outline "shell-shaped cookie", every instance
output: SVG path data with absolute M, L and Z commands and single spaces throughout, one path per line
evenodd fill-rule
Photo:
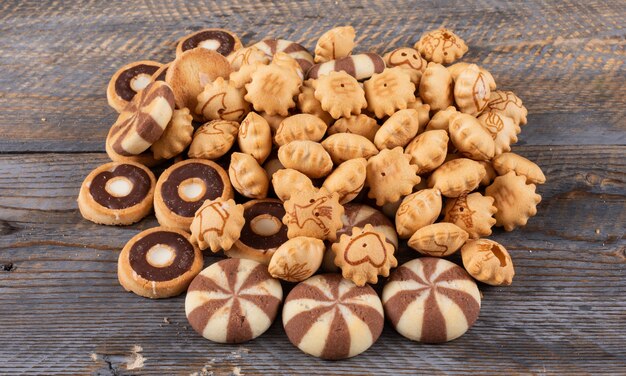
M 376 134 L 374 141 L 375 145 L 379 150 L 386 149 L 392 149 L 399 146 L 404 147 L 416 136 L 419 130 L 419 118 L 418 111 L 413 109 L 407 109 L 398 111 L 392 115 L 385 121 Z
M 347 117 L 360 114 L 362 109 L 366 108 L 368 103 L 366 100 L 365 92 L 356 79 L 344 71 L 339 72 L 331 72 L 328 74 L 320 77 L 312 83 L 315 89 L 314 96 L 319 101 L 323 110 L 328 112 L 335 119 L 342 117 Z
M 415 85 L 411 80 L 410 74 L 404 69 L 399 67 L 393 68 L 386 68 L 383 72 L 375 74 L 364 83 L 365 95 L 367 102 L 367 107 L 368 111 L 373 112 L 377 118 L 381 118 L 392 115 L 398 110 L 406 109 L 409 102 L 415 101 Z
M 494 112 L 484 112 L 478 119 L 481 124 L 491 135 L 494 140 L 495 152 L 495 156 L 510 151 L 511 149 L 510 145 L 518 141 L 517 135 L 521 132 L 520 126 L 516 124 L 512 119 L 507 116 Z
M 497 90 L 491 92 L 490 100 L 487 105 L 487 111 L 496 112 L 512 118 L 517 125 L 523 125 L 527 123 L 527 109 L 523 104 L 521 99 L 515 95 L 512 91 L 505 91 Z
M 298 74 L 291 69 L 274 64 L 259 67 L 251 74 L 251 82 L 245 85 L 246 91 L 245 100 L 251 103 L 256 111 L 263 111 L 270 115 L 278 114 L 287 117 L 289 109 L 295 107 L 294 96 L 299 94 L 302 81 Z
M 339 202 L 339 194 L 329 192 L 323 188 L 314 192 L 310 191 L 293 192 L 290 199 L 284 202 L 284 206 L 286 214 L 283 218 L 283 222 L 288 228 L 287 236 L 291 239 L 300 236 L 305 236 L 319 239 L 332 241 L 336 240 L 336 232 L 343 227 L 342 217 L 344 213 L 344 208 Z
M 338 133 L 351 133 L 363 136 L 372 142 L 373 142 L 376 134 L 380 127 L 377 123 L 375 119 L 361 113 L 360 115 L 352 116 L 348 118 L 341 118 L 335 121 L 335 122 L 332 126 L 328 128 L 327 134 L 332 135 Z
M 258 62 L 266 65 L 270 63 L 270 58 L 262 51 L 255 46 L 250 46 L 243 48 L 239 49 L 227 56 L 227 59 L 231 65 L 233 71 L 237 71 L 243 66 L 252 64 Z
M 511 171 L 512 171 L 517 175 L 526 177 L 526 183 L 539 184 L 545 183 L 546 178 L 540 167 L 533 162 L 515 153 L 504 153 L 495 157 L 492 162 L 494 168 L 499 175 L 504 175 Z
M 274 278 L 278 278 L 290 282 L 300 282 L 310 277 L 318 270 L 321 265 L 325 249 L 326 249 L 324 242 L 318 239 L 307 237 L 296 237 L 285 242 L 276 250 L 271 259 L 269 264 L 268 271 Z
M 434 130 L 424 132 L 416 137 L 409 143 L 405 149 L 405 153 L 411 155 L 411 164 L 418 166 L 418 174 L 428 173 L 441 165 L 444 161 L 446 157 L 449 139 L 448 134 L 445 130 Z
M 469 64 L 454 80 L 454 99 L 461 112 L 476 116 L 484 110 L 490 98 L 491 90 L 487 79 L 476 64 Z
M 498 210 L 493 206 L 494 200 L 492 197 L 484 196 L 479 192 L 475 192 L 470 194 L 464 194 L 456 198 L 450 198 L 446 200 L 446 204 L 443 211 L 445 215 L 443 221 L 454 224 L 466 231 L 471 239 L 476 239 L 488 236 L 492 233 L 491 229 L 496 222 L 493 216 Z
M 411 156 L 404 153 L 402 147 L 398 147 L 393 149 L 384 149 L 368 160 L 367 171 L 367 182 L 370 188 L 368 197 L 376 200 L 376 205 L 381 206 L 387 203 L 397 202 L 402 196 L 410 194 L 415 186 L 422 180 L 417 174 L 417 166 L 411 165 L 410 162 Z
M 184 151 L 185 148 L 190 145 L 194 129 L 192 123 L 193 119 L 188 108 L 184 108 L 180 109 L 175 109 L 173 112 L 172 118 L 161 136 L 156 142 L 152 144 L 150 148 L 153 154 L 156 159 L 170 159 Z
M 479 163 L 470 159 L 464 158 L 458 158 L 446 162 L 435 170 L 428 179 L 428 186 L 436 188 L 440 190 L 443 196 L 450 197 L 458 197 L 462 194 L 470 192 L 476 189 L 486 174 L 485 168 Z
M 494 241 L 487 239 L 481 239 L 477 240 L 470 240 L 461 249 L 463 264 L 468 273 L 477 280 L 493 286 L 510 285 L 515 274 L 513 263 L 508 251 L 500 244 Z
M 356 35 L 353 26 L 343 26 L 341 27 L 336 27 L 325 32 L 318 40 L 315 49 L 315 55 L 314 59 L 315 63 L 320 63 L 344 57 L 350 55 L 355 45 L 354 39 Z
M 443 130 L 448 131 L 450 119 L 456 114 L 460 112 L 453 106 L 449 106 L 444 110 L 440 110 L 436 112 L 430 120 L 425 129 L 426 131 L 433 130 Z
M 243 213 L 244 207 L 235 203 L 233 199 L 226 200 L 219 198 L 215 200 L 206 200 L 203 204 L 196 212 L 190 228 L 191 232 L 191 241 L 196 244 L 202 250 L 209 248 L 215 253 L 221 250 L 228 250 L 239 238 L 245 222 Z
M 411 81 L 418 86 L 421 75 L 426 68 L 427 62 L 420 54 L 417 50 L 407 47 L 398 48 L 385 54 L 383 58 L 387 67 L 400 67 L 410 72 L 411 76 Z
M 230 166 L 228 172 L 230 180 L 234 188 L 242 195 L 246 197 L 258 199 L 267 197 L 269 185 L 269 179 L 265 171 L 253 157 L 247 154 L 235 152 L 231 156 Z
M 214 120 L 203 125 L 196 130 L 188 152 L 189 158 L 216 159 L 227 153 L 234 144 L 239 128 L 239 123 L 232 121 L 218 120 Z
M 436 189 L 424 189 L 409 195 L 404 198 L 397 211 L 395 217 L 396 229 L 400 238 L 407 239 L 411 237 L 415 232 L 421 228 L 434 223 L 441 212 L 442 204 L 441 193 Z
M 397 266 L 397 261 L 394 255 L 395 247 L 387 241 L 385 235 L 381 232 L 375 230 L 371 224 L 366 224 L 363 228 L 353 227 L 351 235 L 345 234 L 340 237 L 340 241 L 333 244 L 332 249 L 335 254 L 335 265 L 341 268 L 343 277 L 352 281 L 358 286 L 362 286 L 368 283 L 378 283 L 378 274 L 385 277 L 389 276 L 390 268 Z
M 342 163 L 327 177 L 322 186 L 330 192 L 337 192 L 339 195 L 339 202 L 342 204 L 352 201 L 360 192 L 364 186 L 366 178 L 366 172 L 367 160 L 364 158 L 355 158 Z
M 408 241 L 408 245 L 423 255 L 438 257 L 444 257 L 454 253 L 465 244 L 468 239 L 468 233 L 454 224 L 442 222 L 433 224 L 423 227 L 415 232 Z
M 317 116 L 319 118 L 324 121 L 327 125 L 331 124 L 334 120 L 332 116 L 327 112 L 322 109 L 320 101 L 315 98 L 315 90 L 313 86 L 312 80 L 308 80 L 303 83 L 300 90 L 301 91 L 297 99 L 297 106 L 301 112 Z
M 438 111 L 443 110 L 454 104 L 453 91 L 453 82 L 451 74 L 443 65 L 431 62 L 428 65 L 421 78 L 419 86 L 419 94 L 424 103 L 430 105 L 431 111 Z
M 272 185 L 277 196 L 282 202 L 289 200 L 293 192 L 304 192 L 308 191 L 315 192 L 317 189 L 306 175 L 296 170 L 288 168 L 277 170 L 272 176 Z
M 271 152 L 272 148 L 272 140 L 271 129 L 268 123 L 263 117 L 256 113 L 250 112 L 242 122 L 239 128 L 238 137 L 238 144 L 241 151 L 252 156 L 261 165 L 267 158 Z
M 307 114 L 298 114 L 287 117 L 283 120 L 276 131 L 275 137 L 275 141 L 277 145 L 281 146 L 295 140 L 308 140 L 317 142 L 321 140 L 326 132 L 327 128 L 326 123 L 315 115 Z
M 454 145 L 462 155 L 475 160 L 490 160 L 495 155 L 495 144 L 491 135 L 480 123 L 474 116 L 466 114 L 457 114 L 451 120 L 449 126 L 450 137 Z
M 464 62 L 458 62 L 446 67 L 452 76 L 453 80 L 456 81 L 461 72 L 465 70 L 471 64 Z M 490 90 L 496 90 L 496 83 L 491 73 L 482 67 L 477 67 L 484 77 Z
M 464 41 L 457 35 L 450 30 L 445 28 L 431 31 L 423 34 L 418 42 L 414 46 L 427 61 L 443 64 L 450 64 L 464 55 L 468 51 L 468 47 Z
M 207 120 L 223 120 L 240 121 L 246 116 L 250 109 L 249 103 L 244 100 L 245 90 L 242 88 L 237 88 L 230 82 L 220 77 L 207 84 L 197 98 L 197 102 L 196 113 L 201 115 Z
M 301 172 L 310 178 L 319 178 L 327 175 L 332 171 L 333 163 L 329 154 L 322 145 L 316 142 L 305 140 L 296 140 L 280 147 L 278 151 L 278 157 L 283 166 L 297 170 Z
M 378 153 L 378 150 L 374 144 L 366 138 L 357 134 L 345 133 L 337 133 L 326 138 L 321 144 L 328 153 L 335 164 L 340 164 L 348 160 L 358 158 L 363 158 L 367 159 Z
M 536 206 L 541 202 L 541 196 L 535 193 L 536 187 L 534 184 L 526 184 L 526 176 L 517 176 L 514 171 L 510 171 L 506 174 L 495 178 L 493 183 L 485 189 L 485 194 L 494 198 L 494 206 L 498 209 L 495 215 L 496 221 L 496 226 L 502 226 L 507 231 L 511 231 L 520 226 L 525 226 L 529 218 L 537 214 Z

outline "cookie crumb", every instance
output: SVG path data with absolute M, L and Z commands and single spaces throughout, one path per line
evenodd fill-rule
M 44 117 L 42 117 L 41 120 L 42 122 L 46 122 L 48 120 Z
M 600 229 L 598 228 L 596 228 L 595 231 L 596 234 L 600 234 Z
M 170 318 L 164 317 L 163 319 L 163 323 L 169 324 L 171 323 L 169 319 Z

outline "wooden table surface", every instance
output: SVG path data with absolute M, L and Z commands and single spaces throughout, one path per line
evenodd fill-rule
M 346 374 L 350 373 L 429 374 L 557 374 L 626 373 L 626 103 L 626 3 L 622 1 L 563 1 L 511 3 L 488 1 L 319 2 L 169 1 L 38 1 L 4 0 L 0 5 L 0 365 L 0 374 L 258 374 L 263 373 Z M 133 227 L 101 227 L 82 219 L 75 204 L 80 183 L 90 170 L 108 160 L 104 152 L 104 137 L 117 115 L 106 103 L 105 89 L 110 76 L 123 64 L 140 59 L 172 60 L 178 37 L 204 27 L 224 27 L 238 33 L 246 45 L 269 36 L 293 39 L 311 48 L 324 29 L 348 23 L 357 28 L 358 50 L 382 53 L 395 47 L 412 45 L 423 31 L 444 25 L 461 34 L 471 48 L 465 60 L 482 64 L 494 74 L 499 87 L 518 93 L 529 110 L 528 123 L 513 150 L 539 163 L 549 180 L 537 190 L 543 196 L 538 215 L 523 229 L 508 233 L 497 230 L 493 237 L 510 250 L 517 271 L 512 287 L 480 287 L 484 297 L 480 319 L 464 337 L 444 345 L 422 345 L 405 339 L 388 326 L 376 344 L 366 353 L 348 361 L 326 362 L 303 354 L 289 343 L 279 319 L 264 336 L 243 345 L 218 345 L 202 339 L 186 324 L 183 296 L 154 302 L 125 292 L 117 282 L 116 263 L 120 248 L 138 231 L 157 225 L 153 215 Z

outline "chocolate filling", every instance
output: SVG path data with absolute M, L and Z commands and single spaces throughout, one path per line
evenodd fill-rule
M 159 66 L 155 66 L 143 64 L 141 64 L 132 67 L 126 70 L 119 75 L 115 83 L 115 91 L 123 100 L 127 101 L 131 101 L 134 96 L 135 96 L 136 92 L 132 89 L 130 85 L 133 78 L 141 74 L 146 74 L 151 76 L 155 72 L 159 69 Z
M 218 41 L 220 45 L 217 49 L 216 52 L 220 53 L 221 55 L 226 56 L 233 52 L 235 44 L 235 40 L 233 36 L 227 32 L 215 30 L 209 30 L 202 32 L 198 33 L 185 40 L 182 45 L 182 50 L 184 51 L 195 48 L 202 42 L 206 40 L 214 40 Z
M 244 244 L 252 248 L 262 250 L 267 250 L 277 248 L 288 240 L 287 233 L 287 227 L 283 224 L 280 229 L 276 234 L 269 236 L 262 236 L 254 232 L 251 227 L 252 220 L 259 215 L 266 214 L 272 215 L 282 221 L 285 214 L 284 208 L 281 202 L 260 201 L 245 209 L 244 214 L 245 224 L 241 232 L 240 241 Z
M 104 171 L 96 175 L 92 181 L 89 188 L 90 194 L 97 203 L 104 207 L 111 209 L 123 209 L 131 207 L 140 203 L 147 195 L 151 187 L 151 181 L 149 176 L 145 171 L 138 167 L 127 164 L 117 165 L 112 171 Z M 126 178 L 132 183 L 133 187 L 128 195 L 121 197 L 116 197 L 107 192 L 106 187 L 107 181 L 115 177 L 122 177 Z
M 185 237 L 175 232 L 163 231 L 158 231 L 149 234 L 139 240 L 132 245 L 129 254 L 130 267 L 139 275 L 143 278 L 150 281 L 167 281 L 180 276 L 189 270 L 193 264 L 195 253 L 194 248 Z M 169 246 L 174 250 L 175 254 L 174 260 L 170 265 L 161 268 L 155 267 L 148 263 L 146 256 L 149 250 L 154 246 L 159 244 Z
M 213 200 L 222 196 L 224 189 L 224 183 L 219 173 L 213 167 L 200 163 L 190 163 L 175 169 L 161 187 L 161 193 L 164 203 L 170 210 L 179 215 L 185 217 L 193 217 L 205 200 Z M 178 189 L 180 184 L 190 178 L 197 178 L 202 180 L 206 186 L 206 190 L 203 196 L 192 202 L 186 201 L 179 196 Z

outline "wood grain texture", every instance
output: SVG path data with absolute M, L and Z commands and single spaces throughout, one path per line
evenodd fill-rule
M 155 374 L 418 374 L 623 374 L 626 369 L 626 167 L 626 48 L 626 1 L 552 2 L 439 1 L 289 2 L 225 2 L 173 0 L 133 2 L 82 0 L 72 1 L 1 1 L 0 7 L 0 175 L 0 374 Z M 188 326 L 184 313 L 184 296 L 155 302 L 124 292 L 117 282 L 116 263 L 120 248 L 138 231 L 157 225 L 153 215 L 132 227 L 100 227 L 81 218 L 75 202 L 81 181 L 95 167 L 109 160 L 103 152 L 104 138 L 116 115 L 106 104 L 105 90 L 109 77 L 124 63 L 141 59 L 172 60 L 177 38 L 204 27 L 225 27 L 238 33 L 246 45 L 268 36 L 297 40 L 311 49 L 324 29 L 348 23 L 357 28 L 358 51 L 384 52 L 392 48 L 413 44 L 424 30 L 446 25 L 460 34 L 471 47 L 465 61 L 478 62 L 493 73 L 500 87 L 518 93 L 529 110 L 528 122 L 514 150 L 540 164 L 549 181 L 537 189 L 543 198 L 538 213 L 524 229 L 508 233 L 497 230 L 492 238 L 507 246 L 517 269 L 512 287 L 479 286 L 484 296 L 479 321 L 464 337 L 442 346 L 422 345 L 406 340 L 388 326 L 377 343 L 363 355 L 347 361 L 329 362 L 306 356 L 288 342 L 279 319 L 264 336 L 241 346 L 216 345 L 203 339 Z M 398 258 L 404 262 L 416 255 L 404 248 Z M 207 265 L 217 257 L 205 257 Z

